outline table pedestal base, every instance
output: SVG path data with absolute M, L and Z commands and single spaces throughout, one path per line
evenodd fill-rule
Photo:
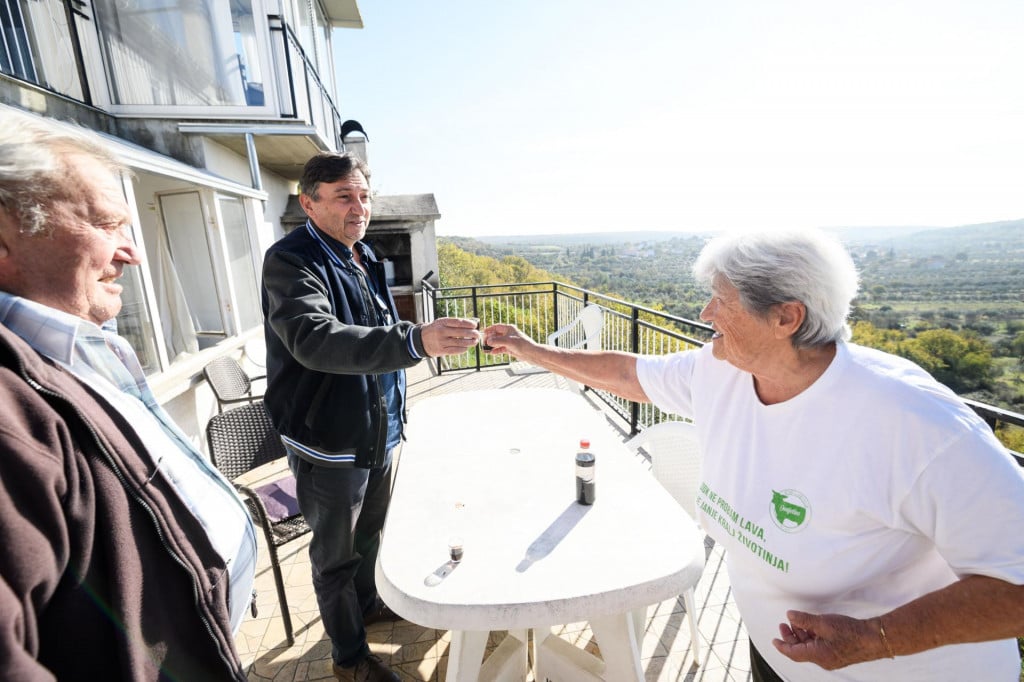
M 482 661 L 490 631 L 452 631 L 452 641 L 450 649 L 446 680 L 450 682 L 521 682 L 526 679 L 528 668 L 528 644 L 529 632 L 525 630 L 511 631 L 487 659 Z
M 641 665 L 640 644 L 643 638 L 646 609 L 640 609 L 631 613 L 591 618 L 589 623 L 602 655 L 600 659 L 552 634 L 549 629 L 534 630 L 534 641 L 535 679 L 539 681 L 549 679 L 553 682 L 592 682 L 596 681 L 619 682 L 644 682 L 644 674 Z

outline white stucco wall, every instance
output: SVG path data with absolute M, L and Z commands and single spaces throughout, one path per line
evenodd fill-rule
M 288 180 L 264 167 L 260 167 L 260 179 L 264 190 L 268 197 L 262 210 L 263 215 L 256 228 L 259 244 L 254 247 L 261 256 L 277 239 L 285 235 L 280 223 L 280 217 L 284 213 L 289 195 L 297 192 L 296 183 Z M 252 185 L 248 159 L 219 144 L 213 138 L 203 138 L 204 153 L 209 171 L 248 186 Z

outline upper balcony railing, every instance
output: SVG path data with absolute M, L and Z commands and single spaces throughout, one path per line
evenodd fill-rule
M 533 339 L 543 342 L 552 333 L 568 324 L 589 304 L 599 304 L 605 312 L 599 346 L 606 350 L 618 350 L 644 354 L 666 354 L 699 347 L 711 339 L 711 326 L 563 283 L 551 282 L 436 288 L 423 281 L 422 318 L 425 323 L 442 316 L 480 318 L 481 328 L 494 324 L 513 324 Z M 596 394 L 627 422 L 633 434 L 642 427 L 672 418 L 652 405 L 631 402 L 602 390 L 595 390 Z M 438 373 L 511 365 L 514 372 L 520 368 L 506 355 L 491 355 L 472 348 L 464 354 L 434 359 Z M 972 400 L 964 401 L 994 429 L 1001 423 L 1024 429 L 1024 415 Z M 570 346 L 582 340 L 583 330 L 578 329 L 564 337 L 563 345 Z M 1012 451 L 1020 464 L 1024 465 L 1024 455 Z
M 269 16 L 269 22 L 273 54 L 278 73 L 283 75 L 278 84 L 279 109 L 282 116 L 310 120 L 322 138 L 332 143 L 334 149 L 341 150 L 343 145 L 341 134 L 342 120 L 330 94 L 330 90 L 325 86 L 315 65 L 306 53 L 291 26 L 278 16 Z

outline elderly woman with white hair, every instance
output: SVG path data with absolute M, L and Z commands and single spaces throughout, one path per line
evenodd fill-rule
M 493 353 L 506 353 L 587 384 L 694 420 L 705 459 L 696 507 L 704 530 L 725 548 L 731 585 L 751 641 L 751 663 L 755 680 L 819 681 L 824 680 L 1019 680 L 1020 666 L 1015 637 L 1024 633 L 1024 474 L 983 421 L 950 391 L 910 361 L 850 343 L 847 318 L 859 281 L 851 257 L 838 241 L 818 231 L 726 235 L 708 242 L 693 268 L 698 279 L 710 285 L 712 296 L 700 316 L 714 328 L 713 340 L 701 349 L 662 356 L 565 349 L 538 344 L 508 324 L 491 326 L 483 334 Z

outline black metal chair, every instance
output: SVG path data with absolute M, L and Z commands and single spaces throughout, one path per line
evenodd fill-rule
M 213 391 L 218 403 L 218 412 L 223 414 L 223 406 L 244 402 L 252 403 L 258 400 L 263 396 L 253 394 L 252 381 L 260 379 L 265 379 L 265 375 L 249 376 L 235 358 L 227 356 L 222 356 L 212 361 L 204 367 L 203 372 L 205 378 Z
M 274 481 L 255 487 L 237 484 L 236 479 L 249 471 L 286 456 L 285 449 L 262 401 L 231 409 L 210 419 L 206 431 L 210 454 L 214 464 L 235 486 L 242 496 L 254 520 L 262 529 L 269 553 L 289 647 L 294 644 L 293 630 L 277 548 L 311 531 L 299 511 L 294 496 L 294 477 L 287 471 Z

